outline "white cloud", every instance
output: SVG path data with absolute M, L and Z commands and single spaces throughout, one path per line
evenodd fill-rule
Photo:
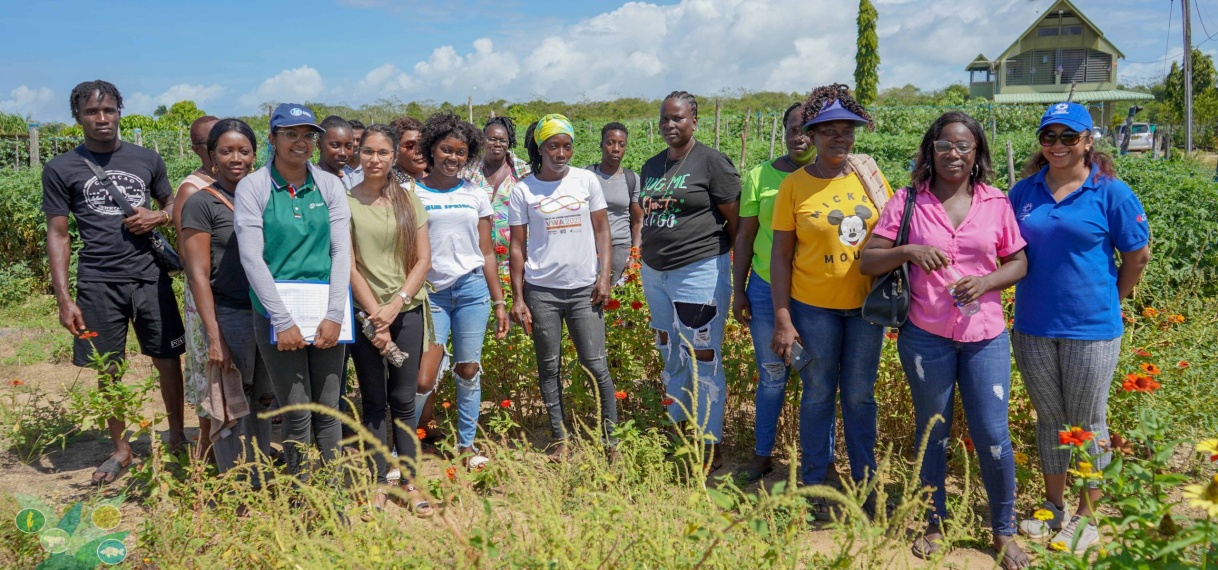
M 247 110 L 255 109 L 263 103 L 273 103 L 294 102 L 301 103 L 314 99 L 323 94 L 325 88 L 325 84 L 320 73 L 314 68 L 304 65 L 294 69 L 287 69 L 265 80 L 254 90 L 238 98 L 240 105 Z
M 21 85 L 10 92 L 10 98 L 6 100 L 0 100 L 0 111 L 7 113 L 30 117 L 37 119 L 69 120 L 70 116 L 66 101 L 59 101 L 52 90 L 46 87 L 31 88 L 25 85 Z
M 144 93 L 138 92 L 124 98 L 125 112 L 135 114 L 151 115 L 158 106 L 163 105 L 167 107 L 177 102 L 187 100 L 193 101 L 202 109 L 206 109 L 206 102 L 219 100 L 226 92 L 226 88 L 220 85 L 211 85 L 207 86 L 199 84 L 195 85 L 183 83 L 171 86 L 159 95 L 148 95 Z

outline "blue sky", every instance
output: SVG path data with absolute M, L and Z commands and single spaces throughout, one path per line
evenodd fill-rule
M 158 105 L 189 98 L 216 115 L 255 113 L 263 102 L 301 99 L 359 104 L 385 98 L 443 101 L 543 98 L 568 101 L 633 96 L 657 97 L 676 88 L 709 95 L 741 89 L 799 91 L 830 81 L 852 82 L 856 1 L 846 0 L 673 0 L 661 3 L 497 0 L 341 0 L 169 2 L 50 0 L 27 2 L 0 0 L 0 54 L 0 110 L 51 120 L 68 120 L 66 97 L 76 82 L 100 77 L 116 83 L 125 96 L 128 113 L 149 113 Z M 881 88 L 911 84 L 930 89 L 966 80 L 963 67 L 980 52 L 995 58 L 1054 0 L 873 0 L 880 14 Z M 1122 79 L 1133 83 L 1153 79 L 1165 70 L 1164 57 L 1180 55 L 1180 4 L 1175 1 L 1169 45 L 1167 0 L 1077 0 L 1077 4 L 1128 57 L 1120 66 Z M 1194 36 L 1198 42 L 1218 31 L 1218 0 L 1195 0 Z M 1201 47 L 1214 54 L 1218 37 Z

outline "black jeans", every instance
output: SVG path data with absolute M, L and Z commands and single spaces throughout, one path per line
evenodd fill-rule
M 423 310 L 421 306 L 400 314 L 389 326 L 391 339 L 408 357 L 401 367 L 395 367 L 388 363 L 369 339 L 360 332 L 355 333 L 356 339 L 350 350 L 359 385 L 362 404 L 362 422 L 383 442 L 388 444 L 388 429 L 385 424 L 387 410 L 392 417 L 393 447 L 409 472 L 409 477 L 402 480 L 412 479 L 416 470 L 416 437 L 411 431 L 415 421 L 415 396 L 417 389 L 420 359 L 423 349 Z M 386 483 L 387 464 L 384 455 L 374 454 L 377 483 Z
M 526 282 L 524 288 L 525 300 L 533 318 L 533 336 L 541 394 L 549 415 L 552 437 L 557 441 L 568 437 L 564 425 L 561 370 L 562 342 L 562 329 L 565 322 L 581 364 L 594 379 L 601 407 L 601 418 L 608 439 L 617 420 L 617 415 L 614 384 L 608 369 L 603 312 L 599 307 L 592 307 L 591 299 L 592 286 L 569 290 L 554 289 L 534 286 Z

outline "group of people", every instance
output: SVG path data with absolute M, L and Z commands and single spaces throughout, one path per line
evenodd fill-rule
M 384 486 L 399 476 L 413 511 L 423 518 L 434 512 L 414 482 L 419 442 L 437 436 L 431 421 L 436 383 L 450 370 L 456 383 L 457 454 L 472 469 L 490 461 L 477 449 L 482 347 L 488 333 L 503 339 L 514 321 L 533 339 L 539 389 L 549 417 L 554 462 L 570 455 L 561 373 L 563 325 L 597 391 L 605 446 L 612 448 L 618 415 L 606 350 L 603 308 L 628 265 L 637 262 L 661 358 L 668 415 L 675 425 L 688 425 L 708 443 L 706 471 L 719 470 L 727 387 L 721 352 L 728 315 L 749 326 L 757 362 L 755 455 L 739 475 L 753 483 L 770 473 L 777 423 L 792 370 L 804 383 L 798 418 L 802 485 L 835 483 L 834 412 L 840 395 L 850 475 L 858 483 L 876 474 L 877 413 L 874 390 L 885 330 L 862 316 L 875 277 L 907 265 L 911 304 L 896 342 L 915 408 L 917 441 L 929 441 L 921 471 L 933 507 L 913 554 L 926 557 L 941 549 L 947 455 L 955 393 L 959 391 L 990 504 L 994 546 L 1008 568 L 1024 567 L 1028 557 L 1012 539 L 1018 529 L 1083 549 L 1097 538 L 1089 519 L 1099 491 L 1089 487 L 1070 517 L 1063 493 L 1072 452 L 1058 446 L 1058 432 L 1074 425 L 1097 434 L 1087 450 L 1105 466 L 1106 403 L 1123 332 L 1119 302 L 1135 287 L 1149 258 L 1147 217 L 1133 191 L 1116 177 L 1111 159 L 1095 150 L 1090 112 L 1074 102 L 1048 108 L 1037 131 L 1041 147 L 1008 195 L 995 187 L 985 130 L 968 114 L 948 111 L 929 127 L 917 151 L 910 187 L 893 191 L 873 159 L 852 152 L 856 130 L 875 127 L 871 117 L 840 83 L 819 87 L 783 114 L 785 154 L 741 174 L 725 155 L 697 141 L 698 107 L 695 96 L 676 90 L 662 100 L 658 128 L 668 148 L 647 160 L 638 174 L 621 166 L 630 133 L 620 122 L 604 125 L 599 164 L 571 168 L 576 131 L 565 116 L 550 113 L 529 125 L 523 136 L 527 159 L 516 158 L 516 127 L 508 117 L 494 117 L 480 129 L 450 113 L 369 125 L 332 116 L 319 121 L 305 105 L 281 104 L 270 114 L 270 158 L 254 170 L 260 140 L 240 119 L 201 118 L 191 127 L 191 142 L 203 165 L 172 191 L 160 156 L 117 138 L 123 98 L 113 84 L 92 80 L 74 88 L 69 102 L 86 142 L 48 163 L 43 173 L 49 256 L 61 323 L 77 337 L 74 363 L 84 366 L 109 353 L 112 380 L 124 350 L 128 320 L 160 374 L 173 447 L 183 444 L 183 400 L 198 406 L 201 445 L 211 447 L 221 473 L 255 452 L 269 453 L 270 425 L 257 414 L 282 405 L 286 471 L 308 477 L 303 447 L 316 444 L 326 461 L 340 454 L 341 423 L 320 409 L 340 408 L 349 357 L 358 380 L 363 425 L 402 459 L 407 473 L 392 473 L 384 455 L 371 468 Z M 1008 428 L 1011 349 L 1038 414 L 1038 441 L 1050 520 L 1016 521 L 1014 459 Z M 187 283 L 182 323 L 168 270 L 148 237 L 158 226 L 174 224 Z M 304 329 L 280 292 L 289 281 L 325 284 L 324 317 Z M 132 459 L 121 419 L 109 423 L 116 451 L 93 475 L 98 483 L 111 482 Z M 82 243 L 74 301 L 68 287 L 68 214 L 76 217 Z M 1015 319 L 1009 334 L 1001 292 L 1015 285 Z M 813 515 L 829 519 L 832 505 L 813 500 Z M 122 194 L 136 213 L 128 216 L 113 200 Z M 511 306 L 499 281 L 502 270 L 509 275 Z M 371 503 L 383 509 L 383 491 Z

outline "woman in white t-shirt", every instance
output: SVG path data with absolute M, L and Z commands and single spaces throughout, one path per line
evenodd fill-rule
M 414 183 L 414 188 L 428 215 L 428 228 L 432 257 L 428 280 L 436 291 L 429 296 L 436 342 L 443 349 L 451 333 L 453 370 L 457 386 L 457 451 L 466 456 L 466 465 L 472 469 L 482 467 L 487 460 L 474 447 L 481 397 L 481 353 L 490 311 L 494 308 L 496 338 L 504 339 L 510 326 L 496 267 L 496 261 L 491 234 L 493 211 L 485 192 L 457 176 L 469 159 L 476 156 L 483 145 L 483 135 L 477 128 L 450 113 L 440 113 L 430 117 L 423 126 L 419 143 L 431 173 Z M 422 403 L 434 388 L 433 381 L 424 394 L 415 401 Z
M 531 125 L 525 137 L 532 173 L 511 191 L 508 210 L 510 230 L 510 268 L 513 297 L 512 318 L 526 329 L 534 341 L 540 389 L 548 412 L 555 445 L 550 459 L 562 462 L 569 454 L 561 394 L 562 327 L 565 321 L 582 367 L 594 378 L 600 400 L 604 437 L 612 444 L 611 432 L 617 420 L 613 381 L 609 373 L 605 347 L 605 329 L 602 305 L 610 299 L 611 243 L 606 203 L 597 176 L 588 170 L 568 167 L 572 155 L 574 131 L 569 121 L 562 115 L 550 114 Z

